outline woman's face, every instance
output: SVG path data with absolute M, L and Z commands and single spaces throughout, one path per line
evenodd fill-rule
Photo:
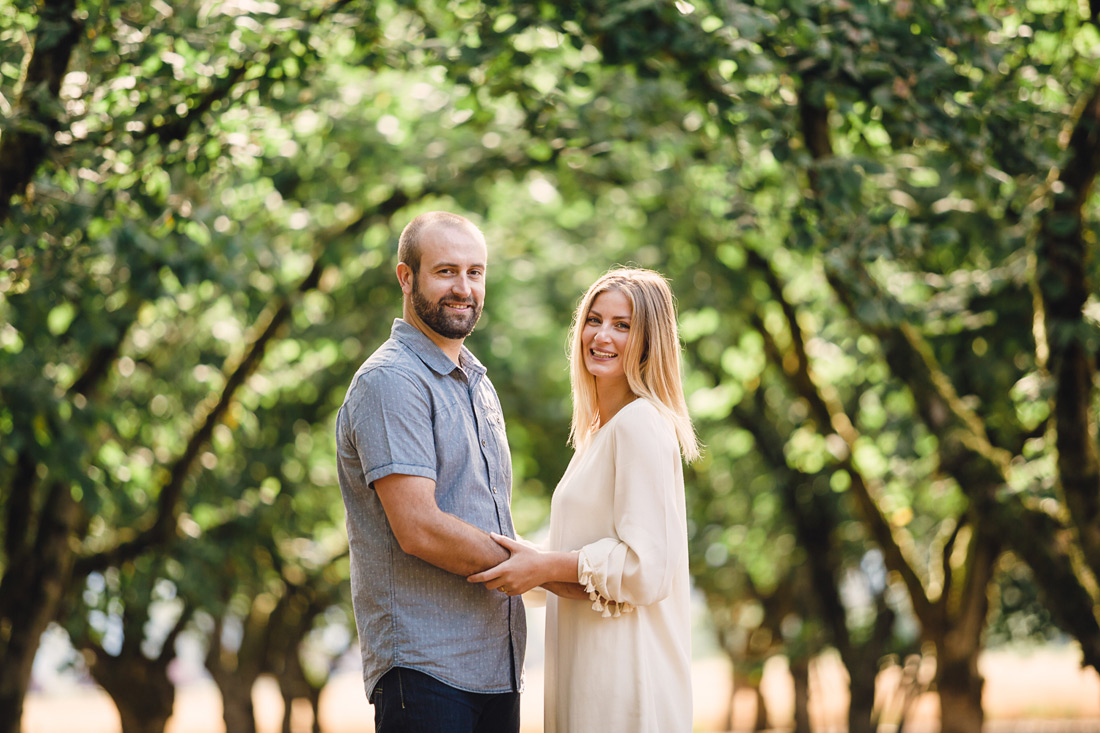
M 585 367 L 598 380 L 626 379 L 623 361 L 631 327 L 632 311 L 631 302 L 623 292 L 616 290 L 608 290 L 599 294 L 594 300 L 587 315 L 581 333 Z

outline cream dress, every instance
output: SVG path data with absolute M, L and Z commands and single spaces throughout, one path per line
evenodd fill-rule
M 553 550 L 579 550 L 578 574 L 590 593 L 590 601 L 570 600 L 547 594 L 544 733 L 688 733 L 692 727 L 692 696 L 690 674 L 690 609 L 684 488 L 679 446 L 672 424 L 648 401 L 639 398 L 616 413 L 572 459 L 552 497 L 549 548 Z

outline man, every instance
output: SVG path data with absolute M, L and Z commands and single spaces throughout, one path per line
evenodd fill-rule
M 356 371 L 337 418 L 338 475 L 347 514 L 353 600 L 363 662 L 364 681 L 379 733 L 474 732 L 496 733 L 519 730 L 519 697 L 526 632 L 524 610 L 520 598 L 465 581 L 467 576 L 501 563 L 509 554 L 488 535 L 489 531 L 515 537 L 510 513 L 511 463 L 499 399 L 481 364 L 463 344 L 479 319 L 485 292 L 487 249 L 483 234 L 469 220 L 449 212 L 431 212 L 412 219 L 399 238 L 397 275 L 403 294 L 403 317 L 394 321 L 390 338 Z

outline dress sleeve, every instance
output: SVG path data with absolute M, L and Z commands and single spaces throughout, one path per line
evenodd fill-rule
M 682 562 L 684 526 L 682 513 L 683 487 L 679 465 L 680 457 L 678 443 L 670 423 L 651 405 L 643 405 L 615 425 L 610 448 L 614 464 L 613 517 L 616 536 L 600 539 L 581 548 L 578 560 L 578 577 L 589 593 L 595 609 L 605 616 L 617 616 L 634 608 L 659 602 L 670 594 L 677 567 Z

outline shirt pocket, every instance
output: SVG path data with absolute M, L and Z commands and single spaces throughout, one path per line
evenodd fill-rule
M 508 447 L 504 417 L 496 397 L 488 389 L 482 389 L 479 396 L 480 408 L 493 439 L 503 453 L 507 453 Z

